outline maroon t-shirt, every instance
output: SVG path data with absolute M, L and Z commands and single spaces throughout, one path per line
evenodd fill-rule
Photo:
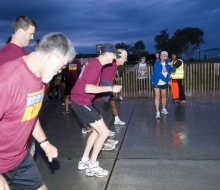
M 101 77 L 101 83 L 104 79 L 105 80 L 113 82 L 114 79 L 117 72 L 118 67 L 115 61 L 111 64 L 105 65 L 102 70 Z
M 95 94 L 86 93 L 85 90 L 86 83 L 87 84 L 99 85 L 102 66 L 100 62 L 97 58 L 92 58 L 94 59 L 90 59 L 87 63 L 86 62 L 82 69 L 80 75 L 71 91 L 71 98 L 76 104 L 83 105 L 91 105 L 93 100 L 95 96 Z
M 25 55 L 26 55 L 30 54 L 24 49 L 19 46 L 16 45 L 12 43 L 9 43 L 5 45 L 0 51 L 0 53 L 4 54 L 4 57 L 0 56 L 0 65 L 4 63 L 18 58 Z
M 5 64 L 0 65 L 0 98 L 1 102 L 0 109 L 0 173 L 4 173 L 8 171 L 18 165 L 24 157 L 26 153 L 27 147 L 27 141 L 29 137 L 32 132 L 36 122 L 40 108 L 41 108 L 44 95 L 44 86 L 42 82 L 41 78 L 36 77 L 27 66 L 25 62 L 22 57 L 15 60 L 9 62 Z
M 109 86 L 112 85 L 114 79 L 117 72 L 118 67 L 115 61 L 111 64 L 110 64 L 103 66 L 102 70 L 101 75 L 100 85 L 103 86 L 107 86 L 105 85 Z M 97 94 L 95 98 L 96 101 L 101 101 L 103 100 L 101 92 L 100 94 Z
M 66 83 L 71 83 L 75 84 L 76 81 L 79 75 L 81 68 L 81 63 L 80 65 L 79 61 L 75 60 L 74 61 L 68 64 L 67 65 L 64 71 L 65 84 Z

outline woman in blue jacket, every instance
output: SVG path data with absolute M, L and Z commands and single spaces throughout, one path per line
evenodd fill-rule
M 176 68 L 169 65 L 166 61 L 168 58 L 168 54 L 166 51 L 162 51 L 160 57 L 160 59 L 155 62 L 154 67 L 154 71 L 152 75 L 152 81 L 155 93 L 155 98 L 156 114 L 156 118 L 158 119 L 162 118 L 160 116 L 159 108 L 160 102 L 160 91 L 161 89 L 162 99 L 162 109 L 161 113 L 166 115 L 169 114 L 166 109 L 166 90 L 170 81 L 170 73 L 176 71 Z

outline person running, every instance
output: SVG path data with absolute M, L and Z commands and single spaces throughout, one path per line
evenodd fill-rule
M 161 118 L 159 110 L 160 100 L 160 92 L 162 95 L 162 109 L 161 113 L 166 115 L 169 114 L 167 110 L 166 109 L 166 90 L 168 86 L 169 83 L 170 85 L 170 73 L 176 71 L 176 68 L 167 64 L 166 61 L 168 57 L 168 53 L 166 51 L 162 51 L 160 57 L 160 59 L 155 62 L 154 67 L 154 71 L 152 75 L 152 81 L 155 93 L 155 98 L 156 114 L 156 118 L 159 119 Z
M 113 85 L 105 86 L 99 86 L 102 67 L 107 64 L 112 63 L 115 58 L 116 58 L 116 54 L 121 54 L 115 48 L 112 44 L 106 43 L 101 47 L 101 51 L 100 55 L 96 58 L 90 59 L 84 66 L 81 71 L 80 75 L 75 84 L 71 92 L 71 104 L 73 109 L 80 119 L 84 124 L 89 124 L 93 129 L 88 138 L 82 159 L 79 161 L 78 168 L 80 170 L 86 169 L 86 175 L 89 176 L 104 177 L 108 176 L 108 171 L 103 169 L 99 166 L 99 162 L 97 162 L 97 158 L 100 151 L 105 141 L 109 135 L 109 130 L 100 115 L 97 111 L 93 106 L 92 101 L 96 94 L 106 92 L 117 92 L 121 91 L 122 86 L 111 86 Z M 93 149 L 90 160 L 89 158 L 90 151 Z
M 116 59 L 117 60 L 114 60 L 112 64 L 109 64 L 103 67 L 100 80 L 100 85 L 103 86 L 112 86 L 113 84 L 114 78 L 118 68 L 118 66 L 123 65 L 127 58 L 127 53 L 125 50 L 121 49 L 117 49 L 117 51 L 121 52 L 119 57 L 118 55 Z M 110 96 L 114 93 L 110 92 L 104 92 L 106 93 L 98 94 L 93 102 L 93 104 L 98 110 L 100 112 L 107 127 L 110 127 L 111 123 L 113 119 L 113 116 L 110 104 Z M 111 150 L 115 148 L 115 145 L 119 142 L 117 141 L 116 141 L 108 139 L 109 140 L 106 140 L 103 148 L 101 149 L 104 150 Z M 112 136 L 111 133 L 113 133 L 111 130 L 109 136 Z
M 62 33 L 51 33 L 43 37 L 37 45 L 34 51 L 28 55 L 0 65 L 1 74 L 0 75 L 0 98 L 1 102 L 0 111 L 0 175 L 0 189 L 31 189 L 46 190 L 47 188 L 43 181 L 38 169 L 34 161 L 27 148 L 27 140 L 31 133 L 44 151 L 50 162 L 59 155 L 57 149 L 48 140 L 41 126 L 38 116 L 44 97 L 44 83 L 48 83 L 57 72 L 70 61 L 75 57 L 76 53 L 70 41 Z

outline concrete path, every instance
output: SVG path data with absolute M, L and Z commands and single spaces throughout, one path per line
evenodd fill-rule
M 99 156 L 100 166 L 110 171 L 109 177 L 103 178 L 87 177 L 84 171 L 78 171 L 77 165 L 83 153 L 88 135 L 89 134 L 81 134 L 81 125 L 78 121 L 77 116 L 71 112 L 64 116 L 60 113 L 65 110 L 55 98 L 44 103 L 40 116 L 41 123 L 51 143 L 55 145 L 59 150 L 59 157 L 49 164 L 41 149 L 37 146 L 36 162 L 45 182 L 51 190 L 140 190 L 220 190 L 220 101 L 216 100 L 200 100 L 194 99 L 188 100 L 186 105 L 175 105 L 169 100 L 167 104 L 168 116 L 164 116 L 159 120 L 155 119 L 155 108 L 153 99 L 127 100 L 117 103 L 120 118 L 126 122 L 126 126 L 115 126 L 113 125 L 109 128 L 117 134 L 113 139 L 118 139 L 119 143 L 113 151 L 102 151 Z

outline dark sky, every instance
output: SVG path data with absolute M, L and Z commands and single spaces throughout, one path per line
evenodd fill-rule
M 114 44 L 123 42 L 132 46 L 137 40 L 143 40 L 147 51 L 154 54 L 155 50 L 154 46 L 155 44 L 154 37 L 160 33 L 160 31 L 167 28 L 170 38 L 176 30 L 186 27 L 198 27 L 204 31 L 204 39 L 206 43 L 201 46 L 201 50 L 220 47 L 220 0 L 125 0 L 104 0 L 100 1 L 94 0 L 64 0 L 60 1 L 52 0 L 0 0 L 0 47 L 4 46 L 7 38 L 11 36 L 11 25 L 14 19 L 21 15 L 26 15 L 32 18 L 37 22 L 38 28 L 35 35 L 35 39 L 31 42 L 30 46 L 33 47 L 36 39 L 40 39 L 45 34 L 51 32 L 63 32 L 73 43 L 76 49 L 77 53 L 95 53 L 95 44 L 100 43 L 110 43 Z

